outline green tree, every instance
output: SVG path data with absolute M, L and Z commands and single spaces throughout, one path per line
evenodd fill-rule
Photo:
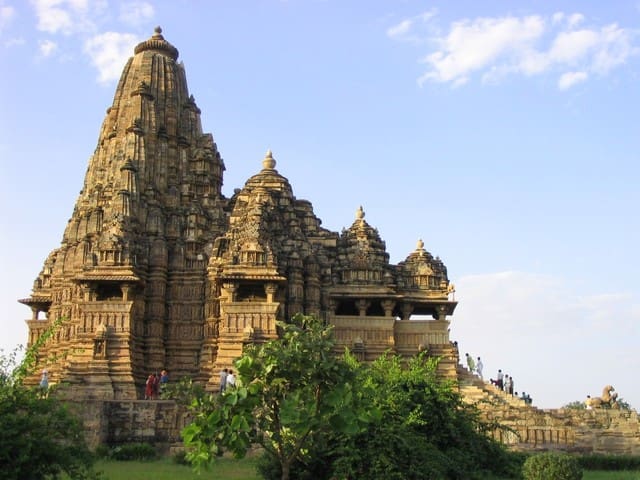
M 502 446 L 485 435 L 489 426 L 481 421 L 477 409 L 463 402 L 454 383 L 440 380 L 436 372 L 438 360 L 421 354 L 407 361 L 397 356 L 384 356 L 369 365 L 359 367 L 355 390 L 367 392 L 361 399 L 368 402 L 370 408 L 381 412 L 380 416 L 370 418 L 366 429 L 352 434 L 334 431 L 314 443 L 309 456 L 316 461 L 311 468 L 315 473 L 315 478 L 343 478 L 404 480 L 421 479 L 458 479 L 491 478 L 491 475 L 516 476 L 519 469 L 519 463 L 508 454 Z M 360 408 L 368 408 L 361 404 Z
M 16 351 L 9 355 L 0 352 L 0 466 L 0 479 L 13 480 L 29 479 L 33 480 L 57 478 L 64 472 L 72 479 L 97 478 L 92 469 L 93 456 L 85 443 L 82 424 L 64 403 L 56 399 L 54 395 L 43 398 L 37 388 L 28 387 L 22 382 L 32 373 L 36 363 L 37 351 L 63 320 L 59 320 L 40 337 L 39 341 L 26 351 L 24 358 L 19 364 L 16 360 Z
M 356 372 L 348 363 L 335 355 L 331 327 L 312 317 L 296 315 L 290 323 L 279 323 L 280 335 L 278 339 L 263 344 L 248 346 L 241 357 L 235 362 L 239 383 L 219 397 L 214 395 L 194 400 L 192 407 L 195 414 L 194 422 L 183 430 L 183 438 L 188 451 L 187 458 L 196 466 L 207 465 L 226 448 L 238 456 L 244 456 L 252 443 L 260 444 L 277 463 L 281 480 L 289 480 L 292 466 L 296 461 L 304 464 L 313 442 L 320 432 L 336 431 L 354 434 L 374 415 L 376 411 L 357 413 L 354 408 L 355 400 L 352 383 Z

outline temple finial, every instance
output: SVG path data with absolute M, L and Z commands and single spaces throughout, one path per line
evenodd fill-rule
M 276 162 L 272 155 L 272 153 L 270 149 L 266 151 L 266 153 L 265 157 L 262 162 L 263 168 L 266 169 L 273 169 L 275 168 Z
M 362 206 L 359 206 L 358 210 L 356 212 L 356 220 L 360 220 L 364 219 L 365 215 L 365 213 Z
M 175 60 L 178 58 L 178 51 L 175 47 L 165 40 L 162 34 L 162 28 L 156 25 L 153 35 L 147 40 L 140 43 L 135 47 L 134 52 L 136 54 L 149 50 L 159 51 L 167 54 Z

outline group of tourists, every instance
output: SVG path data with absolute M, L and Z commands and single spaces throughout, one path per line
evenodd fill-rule
M 220 379 L 219 392 L 222 394 L 228 387 L 233 388 L 236 384 L 236 378 L 234 373 L 232 369 L 225 368 L 220 371 L 219 376 L 220 374 Z
M 478 356 L 476 361 L 474 361 L 473 357 L 466 353 L 466 360 L 467 366 L 470 372 L 478 375 L 483 380 L 483 364 L 480 356 Z
M 491 383 L 501 390 L 510 395 L 514 395 L 514 384 L 513 377 L 503 373 L 500 368 L 497 373 L 497 379 L 490 379 Z
M 514 392 L 514 377 L 503 373 L 501 369 L 498 369 L 496 379 L 490 379 L 490 383 L 492 384 L 505 393 L 519 398 L 527 404 L 531 404 L 532 402 L 531 396 L 522 391 L 522 396 L 518 396 L 518 392 Z M 478 375 L 483 380 L 483 364 L 481 358 L 478 356 L 476 360 L 468 353 L 465 354 L 467 367 L 470 372 Z
M 163 388 L 168 382 L 169 378 L 167 370 L 162 370 L 160 373 L 156 372 L 149 375 L 145 384 L 145 394 L 144 396 L 145 400 L 152 400 L 158 399 Z

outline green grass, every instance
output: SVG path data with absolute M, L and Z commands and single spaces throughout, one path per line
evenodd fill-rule
M 583 480 L 640 480 L 640 471 L 585 471 L 584 473 Z
M 257 458 L 246 458 L 242 460 L 237 460 L 225 457 L 217 461 L 209 471 L 204 471 L 199 475 L 189 467 L 175 464 L 171 459 L 166 459 L 146 462 L 140 461 L 98 461 L 95 469 L 102 472 L 104 480 L 219 480 L 261 480 L 255 469 Z M 640 480 L 640 471 L 585 471 L 583 480 Z
M 146 462 L 140 461 L 100 461 L 96 463 L 96 471 L 102 471 L 104 480 L 211 480 L 215 479 L 234 480 L 260 480 L 255 468 L 257 459 L 253 458 L 238 460 L 230 458 L 220 458 L 209 471 L 204 471 L 200 474 L 195 473 L 190 467 L 176 464 L 170 459 Z

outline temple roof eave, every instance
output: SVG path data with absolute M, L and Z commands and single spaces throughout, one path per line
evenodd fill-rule
M 50 296 L 40 295 L 33 295 L 27 298 L 19 299 L 18 302 L 28 306 L 38 306 L 49 305 L 53 302 Z
M 81 275 L 74 278 L 73 281 L 79 282 L 92 281 L 97 281 L 102 282 L 106 281 L 119 282 L 130 282 L 137 283 L 142 281 L 142 279 L 135 275 L 124 275 L 102 274 L 87 274 L 85 275 Z
M 287 278 L 280 275 L 274 274 L 259 274 L 240 272 L 232 272 L 230 273 L 225 273 L 218 275 L 218 278 L 223 281 L 233 280 L 254 281 L 286 282 Z
M 403 296 L 392 288 L 384 286 L 360 285 L 341 285 L 328 288 L 328 294 L 333 297 L 356 297 L 360 298 L 371 297 L 379 297 L 383 296 L 387 298 L 400 298 Z

